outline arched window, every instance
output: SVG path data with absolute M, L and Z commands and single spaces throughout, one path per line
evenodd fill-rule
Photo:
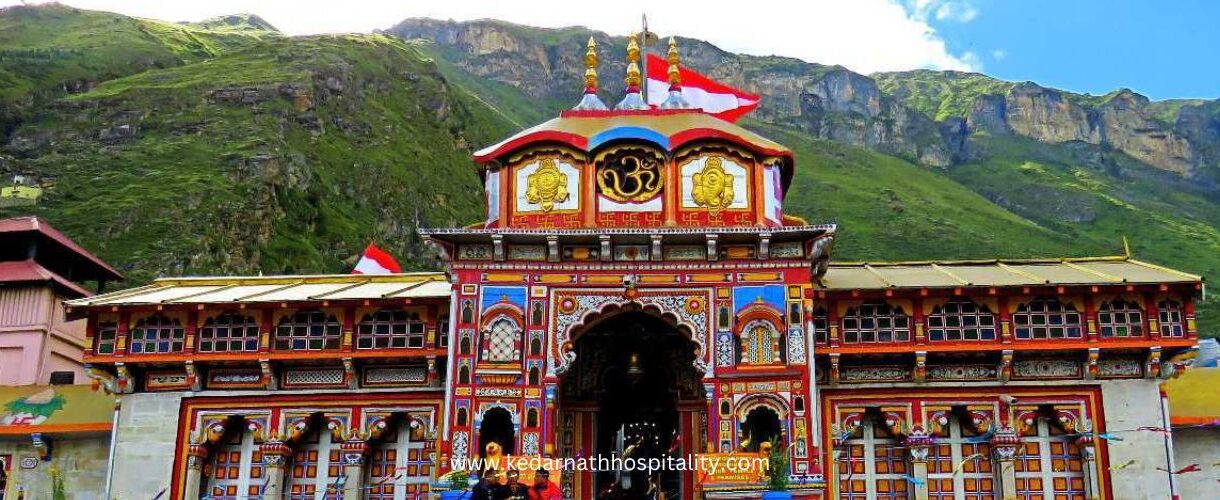
M 465 299 L 462 304 L 461 317 L 460 319 L 462 324 L 468 324 L 473 322 L 474 311 L 473 310 L 473 302 L 469 299 Z
M 521 334 L 516 322 L 506 317 L 501 317 L 492 322 L 490 326 L 484 333 L 485 337 L 482 348 L 482 360 L 487 362 L 502 363 L 518 361 L 520 357 L 519 343 Z
M 531 310 L 531 325 L 536 325 L 534 326 L 542 325 L 544 320 L 544 307 L 542 301 L 536 301 L 532 303 Z
M 238 423 L 232 423 L 228 426 L 233 430 L 226 434 L 225 439 L 212 454 L 211 468 L 207 480 L 206 490 L 208 498 L 230 500 L 258 499 L 266 482 L 262 454 L 253 438 L 254 433 L 245 426 Z
M 253 352 L 259 349 L 259 326 L 252 316 L 248 316 L 235 312 L 226 312 L 216 316 L 207 318 L 199 332 L 198 352 Z
M 95 335 L 95 346 L 94 350 L 96 354 L 114 354 L 117 337 L 118 327 L 117 323 L 111 321 L 97 324 Z
M 1137 303 L 1116 298 L 1102 303 L 1098 311 L 1098 320 L 1101 336 L 1106 338 L 1143 337 L 1144 329 L 1142 311 Z
M 796 396 L 793 401 L 793 411 L 797 413 L 803 413 L 805 410 L 805 399 L 801 396 Z
M 770 323 L 765 321 L 757 321 L 747 325 L 742 332 L 743 338 L 743 346 L 742 359 L 745 363 L 754 364 L 768 364 L 775 363 L 780 361 L 777 355 L 778 349 L 778 333 Z
M 277 327 L 275 342 L 275 350 L 292 350 L 296 351 L 309 350 L 338 349 L 341 335 L 341 326 L 335 315 L 326 313 L 320 310 L 303 310 L 281 318 Z
M 459 354 L 467 355 L 472 354 L 472 340 L 470 335 L 464 334 L 461 337 L 459 344 Z
M 534 334 L 531 340 L 530 347 L 530 356 L 538 356 L 542 355 L 542 339 L 540 335 Z
M 528 373 L 527 380 L 528 385 L 540 385 L 540 369 L 536 365 L 535 367 L 531 367 Z
M 718 327 L 722 330 L 726 330 L 730 329 L 731 325 L 731 316 L 729 312 L 729 308 L 723 306 L 718 309 L 717 318 Z
M 1167 337 L 1181 337 L 1185 336 L 1185 331 L 1183 319 L 1183 308 L 1180 302 L 1173 300 L 1163 300 L 1158 303 L 1159 330 L 1162 336 Z
M 1081 314 L 1072 306 L 1051 298 L 1038 297 L 1027 303 L 1020 305 L 1013 317 L 1015 328 L 1015 335 L 1017 339 L 1049 339 L 1082 338 Z
M 929 498 L 942 499 L 979 500 L 995 498 L 996 484 L 989 444 L 982 435 L 969 425 L 962 425 L 962 419 L 956 414 L 951 414 L 945 428 L 945 434 L 937 438 L 935 445 L 930 446 L 927 461 Z
M 437 346 L 440 348 L 448 348 L 449 344 L 449 318 L 448 314 L 443 314 L 438 317 L 437 324 Z
M 828 342 L 829 323 L 827 310 L 823 307 L 818 307 L 813 312 L 813 323 L 815 338 L 815 342 L 823 344 Z
M 539 411 L 535 408 L 529 408 L 527 412 L 526 422 L 526 426 L 531 428 L 538 427 L 539 423 Z
M 801 314 L 801 304 L 797 302 L 789 303 L 789 317 L 788 321 L 790 325 L 800 325 L 802 321 Z
M 881 417 L 870 413 L 861 425 L 860 436 L 845 440 L 843 446 L 845 464 L 839 467 L 839 485 L 844 499 L 893 500 L 904 500 L 908 499 L 909 483 L 907 477 L 910 473 L 905 455 L 906 450 L 885 426 Z
M 468 410 L 464 407 L 458 409 L 456 417 L 456 425 L 461 426 L 467 425 L 468 421 Z
M 182 352 L 185 341 L 185 331 L 177 318 L 171 318 L 159 314 L 140 319 L 131 333 L 131 353 L 161 353 Z
M 1031 500 L 1048 498 L 1081 499 L 1086 498 L 1084 463 L 1081 456 L 1081 451 L 1075 443 L 1076 438 L 1051 424 L 1046 417 L 1040 417 L 1037 423 L 1036 435 L 1024 437 L 1014 462 L 1016 481 L 1016 498 L 1023 500 Z
M 933 308 L 932 314 L 927 318 L 929 341 L 982 341 L 996 340 L 996 316 L 985 306 L 980 305 L 968 300 L 952 300 Z
M 463 365 L 459 367 L 458 378 L 458 384 L 470 384 L 470 367 L 467 365 Z
M 357 326 L 356 347 L 360 349 L 413 348 L 423 348 L 425 338 L 426 326 L 417 313 L 413 313 L 402 309 L 385 308 L 371 314 L 365 314 Z
M 869 302 L 848 309 L 842 320 L 843 339 L 845 343 L 907 342 L 910 338 L 910 320 L 901 307 L 892 306 L 884 302 Z

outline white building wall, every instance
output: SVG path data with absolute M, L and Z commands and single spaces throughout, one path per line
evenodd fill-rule
M 112 498 L 116 500 L 148 500 L 171 486 L 182 393 L 137 393 L 122 396 L 119 420 L 115 430 L 116 436 L 115 462 L 112 472 Z M 170 498 L 168 490 L 161 498 Z
M 1198 499 L 1215 498 L 1220 495 L 1220 486 L 1214 474 L 1210 473 L 1217 458 L 1220 454 L 1220 432 L 1215 428 L 1180 428 L 1174 430 L 1174 452 L 1175 466 L 1179 468 L 1198 463 L 1205 472 L 1182 474 L 1175 476 L 1177 492 L 1182 499 Z
M 1107 381 L 1101 383 L 1106 432 L 1115 432 L 1123 441 L 1108 441 L 1110 467 L 1119 469 L 1110 471 L 1113 497 L 1117 499 L 1171 499 L 1169 475 L 1161 469 L 1168 469 L 1167 437 L 1160 432 L 1133 431 L 1140 427 L 1163 427 L 1167 425 L 1163 420 L 1159 386 L 1160 380 L 1136 379 Z M 1208 498 L 1185 496 L 1181 498 Z

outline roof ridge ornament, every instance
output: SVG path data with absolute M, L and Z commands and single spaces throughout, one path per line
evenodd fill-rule
M 598 96 L 598 75 L 597 71 L 598 59 L 596 50 L 597 46 L 596 42 L 591 35 L 587 43 L 587 50 L 585 56 L 585 63 L 586 69 L 584 79 L 585 85 L 584 94 L 574 110 L 596 110 L 601 111 L 608 110 L 607 106 Z
M 669 64 L 667 74 L 668 74 L 669 90 L 667 98 L 658 107 L 661 109 L 691 109 L 692 107 L 683 97 L 681 85 L 680 57 L 675 36 L 671 36 L 668 43 L 667 60 Z
M 642 80 L 640 68 L 638 63 L 640 56 L 640 49 L 637 39 L 637 34 L 629 35 L 629 42 L 627 48 L 627 72 L 625 80 L 626 85 L 625 96 L 616 106 L 615 110 L 646 110 L 650 109 L 642 96 L 640 88 Z

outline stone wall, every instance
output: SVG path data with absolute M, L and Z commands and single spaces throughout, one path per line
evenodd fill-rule
M 119 420 L 116 429 L 116 452 L 112 483 L 112 498 L 116 500 L 148 500 L 171 486 L 182 393 L 136 393 L 122 396 Z
M 52 489 L 51 468 L 57 469 L 63 478 L 66 497 L 70 500 L 99 500 L 103 498 L 106 476 L 105 472 L 109 447 L 109 434 L 100 434 L 80 437 L 54 438 L 51 461 L 38 461 L 34 468 L 29 469 L 21 468 L 22 457 L 38 457 L 39 453 L 33 449 L 28 438 L 20 439 L 9 439 L 0 441 L 0 456 L 10 456 L 13 462 L 10 466 L 8 487 L 3 498 L 22 498 L 26 500 L 52 500 Z
M 1111 486 L 1114 498 L 1131 499 L 1170 499 L 1169 482 L 1166 473 L 1156 468 L 1168 468 L 1167 443 L 1165 435 L 1155 432 L 1133 432 L 1137 427 L 1163 427 L 1162 407 L 1158 380 L 1137 379 L 1107 381 L 1101 383 L 1105 420 L 1105 428 L 1108 432 L 1123 431 L 1116 433 L 1123 441 L 1108 441 L 1109 459 L 1111 467 L 1119 470 L 1111 470 Z M 1182 498 L 1206 498 L 1186 496 Z
M 1217 495 L 1218 487 L 1215 475 L 1210 472 L 1220 452 L 1220 432 L 1215 428 L 1180 428 L 1173 431 L 1175 467 L 1181 468 L 1191 464 L 1199 464 L 1205 472 L 1181 474 L 1176 476 L 1176 492 L 1182 499 L 1194 499 L 1213 498 Z

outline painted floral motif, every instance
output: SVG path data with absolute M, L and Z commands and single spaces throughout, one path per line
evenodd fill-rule
M 803 331 L 798 327 L 794 327 L 789 329 L 787 342 L 788 350 L 788 362 L 791 364 L 802 364 L 806 362 L 806 349 Z
M 645 306 L 654 306 L 677 317 L 680 323 L 684 324 L 690 328 L 698 350 L 694 364 L 699 371 L 706 373 L 708 368 L 707 349 L 707 339 L 709 324 L 706 307 L 701 307 L 694 314 L 687 308 L 692 299 L 697 299 L 703 304 L 710 303 L 710 292 L 685 290 L 669 292 L 673 294 L 654 294 L 638 295 L 629 301 L 616 292 L 591 295 L 565 295 L 555 294 L 557 316 L 554 322 L 556 356 L 552 356 L 549 372 L 556 374 L 562 373 L 568 369 L 575 360 L 576 354 L 570 341 L 572 328 L 583 321 L 586 315 L 601 310 L 610 305 L 621 305 L 633 303 Z
M 1031 360 L 1019 361 L 1014 364 L 1014 375 L 1018 378 L 1036 379 L 1051 378 L 1076 378 L 1081 376 L 1081 367 L 1079 363 L 1069 360 L 1062 360 L 1051 359 L 1047 360 Z

